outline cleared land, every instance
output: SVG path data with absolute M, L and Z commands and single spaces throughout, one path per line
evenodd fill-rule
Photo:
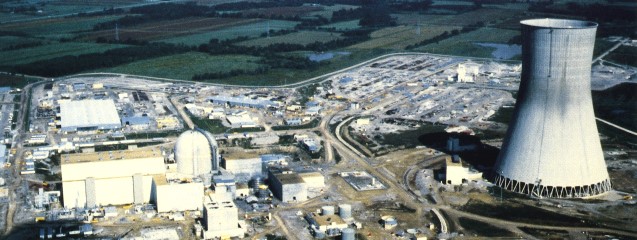
M 251 56 L 239 55 L 231 55 L 213 56 L 203 53 L 193 53 L 188 53 L 169 56 L 140 61 L 112 68 L 102 70 L 109 72 L 123 73 L 147 76 L 191 80 L 193 75 L 211 72 L 228 72 L 234 70 L 252 70 L 257 68 L 261 65 L 255 62 L 260 58 Z
M 341 38 L 340 34 L 336 33 L 316 31 L 299 31 L 301 32 L 296 32 L 279 36 L 275 36 L 267 38 L 262 38 L 245 41 L 238 43 L 238 45 L 247 46 L 265 46 L 273 44 L 281 43 L 296 44 L 300 44 L 304 45 L 316 42 L 327 42 Z
M 232 39 L 239 37 L 245 37 L 254 38 L 266 33 L 267 29 L 275 31 L 292 29 L 300 22 L 277 20 L 268 20 L 259 22 L 246 24 L 238 26 L 229 27 L 209 32 L 184 36 L 160 40 L 162 42 L 191 45 L 197 45 L 207 43 L 212 39 L 217 39 L 221 40 Z
M 138 25 L 129 27 L 125 26 L 119 26 L 119 37 L 121 40 L 132 39 L 143 41 L 148 41 L 157 40 L 179 36 L 202 33 L 227 27 L 251 23 L 258 21 L 258 19 L 245 19 L 223 18 L 209 18 L 193 17 L 184 19 L 161 21 Z M 108 39 L 113 39 L 115 36 L 115 29 L 94 32 L 84 37 L 86 40 L 94 40 L 101 37 Z
M 0 66 L 8 66 L 29 63 L 41 60 L 45 60 L 68 55 L 72 55 L 75 56 L 83 54 L 103 52 L 110 49 L 126 47 L 128 45 L 114 44 L 79 43 L 75 42 L 66 42 L 64 43 L 60 43 L 38 46 L 37 47 L 0 52 Z
M 415 50 L 432 53 L 446 54 L 453 55 L 476 57 L 483 57 L 490 58 L 494 49 L 492 48 L 475 45 L 474 42 L 482 42 L 505 43 L 512 38 L 520 34 L 519 31 L 493 28 L 483 28 L 481 29 L 451 37 L 436 43 L 429 44 L 425 46 L 417 48 Z

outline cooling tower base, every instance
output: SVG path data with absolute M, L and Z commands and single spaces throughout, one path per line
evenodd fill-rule
M 554 186 L 538 185 L 531 183 L 520 182 L 497 174 L 495 181 L 496 185 L 506 190 L 535 197 L 546 198 L 580 198 L 594 196 L 602 194 L 611 190 L 611 184 L 608 178 L 604 181 L 588 185 L 576 186 Z

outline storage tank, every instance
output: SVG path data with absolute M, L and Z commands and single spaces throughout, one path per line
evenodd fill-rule
M 322 214 L 323 215 L 333 215 L 335 214 L 335 210 L 334 206 L 323 206 L 322 208 L 321 206 Z
M 495 184 L 507 190 L 536 197 L 561 198 L 577 198 L 598 195 L 611 190 L 611 185 L 601 146 L 592 104 L 590 74 L 597 23 L 586 21 L 545 18 L 525 20 L 521 21 L 522 39 L 522 65 L 521 80 L 513 117 L 495 166 Z
M 341 204 L 339 205 L 338 206 L 339 212 L 339 216 L 343 219 L 348 219 L 352 218 L 352 206 L 349 204 Z
M 342 240 L 355 240 L 355 235 L 356 233 L 354 229 L 350 228 L 346 228 L 342 230 L 341 237 Z

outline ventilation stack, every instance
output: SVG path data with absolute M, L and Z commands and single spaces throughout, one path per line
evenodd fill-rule
M 611 186 L 601 147 L 593 110 L 590 84 L 591 64 L 597 24 L 593 22 L 573 20 L 553 19 L 532 19 L 521 21 L 523 43 L 522 48 L 522 76 L 513 118 L 510 125 L 495 167 L 495 184 L 507 190 L 536 197 L 561 198 L 578 198 L 598 195 L 611 190 Z

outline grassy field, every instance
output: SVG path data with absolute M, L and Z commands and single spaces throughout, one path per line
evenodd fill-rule
M 462 34 L 443 40 L 438 43 L 429 44 L 415 49 L 416 50 L 425 52 L 443 54 L 463 56 L 491 58 L 492 48 L 474 45 L 473 42 L 482 42 L 505 43 L 511 38 L 520 34 L 519 31 L 493 28 L 483 28 L 478 30 Z
M 143 41 L 149 41 L 158 40 L 180 36 L 203 33 L 222 28 L 252 23 L 260 20 L 256 19 L 246 19 L 224 18 L 212 18 L 192 17 L 183 19 L 160 21 L 137 25 L 131 27 L 123 26 L 119 26 L 119 37 L 121 40 L 132 39 Z M 108 30 L 96 31 L 84 36 L 84 39 L 89 40 L 94 40 L 101 37 L 113 40 L 115 33 L 113 28 Z
M 0 66 L 9 66 L 29 63 L 41 60 L 45 60 L 68 55 L 75 55 L 75 56 L 83 54 L 103 52 L 110 49 L 125 47 L 127 45 L 111 44 L 81 43 L 73 42 L 67 42 L 65 43 L 60 43 L 38 46 L 37 47 L 0 52 Z
M 373 49 L 375 50 L 361 51 L 352 51 L 352 53 L 348 55 L 338 55 L 334 58 L 329 60 L 331 64 L 323 66 L 314 70 L 302 70 L 298 71 L 286 69 L 273 69 L 262 75 L 246 75 L 210 81 L 216 83 L 242 85 L 267 86 L 289 84 L 290 84 L 325 74 L 345 68 L 370 59 L 376 57 L 386 54 L 391 53 L 391 51 L 379 49 Z
M 484 8 L 459 14 L 440 15 L 412 13 L 404 14 L 392 14 L 392 16 L 396 18 L 397 23 L 403 25 L 415 25 L 420 24 L 424 26 L 428 26 L 432 25 L 437 26 L 462 27 L 480 22 L 489 23 L 493 21 L 497 22 L 506 20 L 520 15 L 523 11 L 513 10 L 504 11 L 499 9 L 488 9 Z
M 370 40 L 350 46 L 351 49 L 387 49 L 400 50 L 405 49 L 406 46 L 418 43 L 425 40 L 430 39 L 447 31 L 449 32 L 455 29 L 459 29 L 461 28 L 450 26 L 420 26 L 420 34 L 418 34 L 418 26 L 398 26 L 383 29 L 373 32 Z
M 258 37 L 268 29 L 276 31 L 292 29 L 299 23 L 294 21 L 272 20 L 267 20 L 258 22 L 225 28 L 204 33 L 195 34 L 160 40 L 162 42 L 190 45 L 198 45 L 208 43 L 212 39 L 217 39 L 222 40 L 231 39 L 239 37 L 250 37 L 248 38 Z
M 359 8 L 359 6 L 351 5 L 339 4 L 335 4 L 331 6 L 322 6 L 323 9 L 320 11 L 312 12 L 311 16 L 312 15 L 316 15 L 324 17 L 330 19 L 332 16 L 332 12 L 344 9 L 354 9 Z
M 273 44 L 281 43 L 298 44 L 308 44 L 316 42 L 326 42 L 337 39 L 341 38 L 339 33 L 335 33 L 316 31 L 301 31 L 283 35 L 270 37 L 268 38 L 263 37 L 257 39 L 249 40 L 238 43 L 238 45 L 247 46 L 265 46 Z
M 0 50 L 13 46 L 19 45 L 22 44 L 28 44 L 32 43 L 43 42 L 43 41 L 39 39 L 26 37 L 8 36 L 0 36 Z
M 19 31 L 34 36 L 58 39 L 61 37 L 75 36 L 75 32 L 87 31 L 92 30 L 93 26 L 96 24 L 113 20 L 120 18 L 122 16 L 116 15 L 112 16 L 81 17 L 71 18 L 63 18 L 47 19 L 36 21 L 15 23 L 3 25 L 3 29 L 10 31 Z
M 355 20 L 340 22 L 330 24 L 321 26 L 320 29 L 334 29 L 337 31 L 346 31 L 360 28 L 359 23 L 360 20 L 356 19 L 358 20 Z
M 251 56 L 237 55 L 231 55 L 213 56 L 203 53 L 187 53 L 145 60 L 107 69 L 101 71 L 110 72 L 123 73 L 148 76 L 187 80 L 191 80 L 192 76 L 196 74 L 200 74 L 208 72 L 226 72 L 237 69 L 252 70 L 260 66 L 256 62 L 260 58 Z

